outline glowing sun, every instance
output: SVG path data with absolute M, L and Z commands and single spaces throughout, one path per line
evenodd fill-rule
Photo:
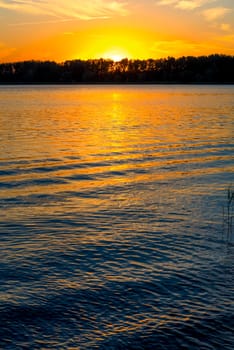
M 125 58 L 126 58 L 130 55 L 125 51 L 120 49 L 114 49 L 112 50 L 107 51 L 103 54 L 103 58 L 108 59 L 110 59 L 116 62 L 118 62 Z

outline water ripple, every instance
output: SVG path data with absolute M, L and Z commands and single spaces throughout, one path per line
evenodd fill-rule
M 1 210 L 0 225 L 1 247 L 0 278 L 0 348 L 4 350 L 39 349 L 109 350 L 114 349 L 213 350 L 233 348 L 233 262 L 234 252 L 233 237 L 228 238 L 222 230 L 222 209 L 225 204 L 225 190 L 233 181 L 232 153 L 233 149 L 232 125 L 233 121 L 233 87 L 197 86 L 186 87 L 134 86 L 86 86 L 22 87 L 0 88 L 0 101 L 10 101 L 2 104 L 1 115 L 0 202 Z

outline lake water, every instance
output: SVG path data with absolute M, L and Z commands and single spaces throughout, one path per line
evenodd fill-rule
M 103 349 L 196 350 L 233 349 L 234 337 L 233 301 L 234 295 L 233 262 L 234 252 L 233 237 L 226 234 L 222 218 L 227 189 L 233 182 L 233 146 L 234 86 L 198 86 L 168 85 L 157 86 L 86 85 L 82 86 L 0 86 L 0 292 L 0 348 L 6 350 L 36 349 L 83 350 Z

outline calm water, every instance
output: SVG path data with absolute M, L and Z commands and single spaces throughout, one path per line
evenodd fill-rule
M 233 314 L 234 282 L 233 277 L 234 237 L 227 238 L 222 229 L 222 207 L 226 202 L 226 190 L 233 181 L 233 144 L 234 86 L 0 86 L 0 238 L 0 349 L 63 349 L 76 350 L 91 349 L 208 350 L 233 349 Z

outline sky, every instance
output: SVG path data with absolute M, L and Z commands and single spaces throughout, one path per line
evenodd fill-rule
M 62 62 L 66 60 L 79 59 L 108 58 L 118 60 L 124 58 L 135 59 L 162 58 L 170 56 L 178 57 L 191 55 L 195 56 L 206 55 L 217 53 L 221 54 L 234 55 L 234 0 L 96 0 L 0 0 L 0 62 L 12 62 L 26 60 L 53 60 L 57 62 Z

